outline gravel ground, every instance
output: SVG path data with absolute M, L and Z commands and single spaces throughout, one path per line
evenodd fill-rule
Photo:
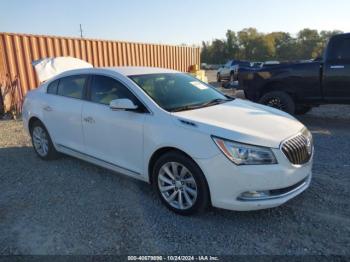
M 309 189 L 301 195 L 278 208 L 251 212 L 234 212 L 211 208 L 206 213 L 191 217 L 182 217 L 169 212 L 160 202 L 155 194 L 147 184 L 114 173 L 70 157 L 65 157 L 49 162 L 42 161 L 35 154 L 31 146 L 29 139 L 23 130 L 21 121 L 0 121 L 0 254 L 188 254 L 230 255 L 235 254 L 286 254 L 291 255 L 324 254 L 350 255 L 350 178 L 349 174 L 350 162 L 350 119 L 349 108 L 345 107 L 338 112 L 339 118 L 334 119 L 332 112 L 311 113 L 299 119 L 310 128 L 314 136 L 316 149 L 313 181 Z

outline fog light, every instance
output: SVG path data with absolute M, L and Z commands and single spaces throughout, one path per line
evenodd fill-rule
M 243 193 L 237 198 L 240 200 L 254 200 L 254 199 L 258 200 L 264 198 L 269 197 L 269 191 L 248 191 Z

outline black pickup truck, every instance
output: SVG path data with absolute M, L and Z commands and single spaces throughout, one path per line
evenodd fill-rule
M 296 63 L 289 63 L 266 66 L 258 69 L 245 70 L 239 73 L 239 86 L 243 89 L 247 99 L 274 107 L 278 108 L 292 114 L 304 114 L 309 111 L 312 107 L 324 104 L 350 104 L 350 33 L 333 36 L 329 41 L 323 56 L 315 60 Z

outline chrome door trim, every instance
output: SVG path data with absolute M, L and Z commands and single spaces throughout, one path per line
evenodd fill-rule
M 95 157 L 85 153 L 79 151 L 60 144 L 56 144 L 58 151 L 60 151 L 64 153 L 83 160 L 94 164 L 105 168 L 116 172 L 125 175 L 130 176 L 143 181 L 147 182 L 148 180 L 141 174 L 137 172 L 117 165 L 101 159 Z
M 330 68 L 333 69 L 343 69 L 346 67 L 343 65 L 331 65 Z

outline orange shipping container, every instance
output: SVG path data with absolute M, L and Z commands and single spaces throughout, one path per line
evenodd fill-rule
M 200 48 L 192 47 L 181 47 L 177 46 L 114 41 L 48 36 L 6 33 L 0 33 L 0 84 L 1 90 L 0 94 L 4 101 L 5 111 L 15 110 L 20 111 L 23 99 L 27 91 L 36 88 L 39 84 L 38 80 L 31 62 L 42 58 L 62 56 L 72 56 L 86 61 L 97 67 L 126 66 L 140 66 L 163 67 L 185 72 L 189 71 L 190 66 L 195 64 L 200 65 Z

